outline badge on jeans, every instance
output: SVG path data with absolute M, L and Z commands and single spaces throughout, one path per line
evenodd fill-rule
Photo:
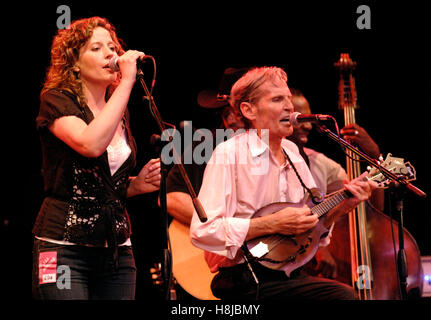
M 40 252 L 39 257 L 39 284 L 55 283 L 57 279 L 56 280 L 57 274 L 57 252 L 55 251 L 51 251 L 47 252 Z

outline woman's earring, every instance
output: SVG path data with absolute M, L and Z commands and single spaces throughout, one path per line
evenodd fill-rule
M 76 67 L 72 67 L 74 68 L 72 69 L 76 77 L 79 78 L 80 70 L 80 68 L 75 66 Z

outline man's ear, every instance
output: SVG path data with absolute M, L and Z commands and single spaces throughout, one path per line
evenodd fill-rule
M 241 112 L 243 116 L 251 122 L 255 121 L 256 117 L 256 106 L 248 102 L 241 102 L 240 107 Z

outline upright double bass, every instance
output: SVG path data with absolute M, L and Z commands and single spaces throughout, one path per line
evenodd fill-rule
M 337 221 L 334 228 L 331 243 L 328 248 L 337 263 L 338 271 L 337 280 L 353 286 L 361 300 L 397 300 L 403 298 L 399 281 L 397 261 L 398 243 L 398 222 L 394 221 L 385 214 L 374 207 L 368 202 L 363 202 L 359 206 Z M 339 90 L 339 109 L 343 109 L 345 125 L 355 124 L 355 111 L 358 107 L 355 80 L 353 72 L 357 64 L 352 61 L 348 54 L 341 54 L 340 60 L 334 64 L 340 73 Z M 422 290 L 422 268 L 419 249 L 413 236 L 404 228 L 404 244 L 407 260 L 407 298 L 420 298 Z M 353 179 L 361 175 L 361 165 L 357 156 L 347 149 L 346 166 L 348 179 Z

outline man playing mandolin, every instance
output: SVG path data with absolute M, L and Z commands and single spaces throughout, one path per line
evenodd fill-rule
M 292 134 L 293 128 L 289 121 L 293 108 L 290 91 L 287 85 L 287 75 L 282 69 L 274 67 L 263 67 L 250 70 L 231 89 L 230 102 L 241 114 L 248 130 L 217 146 L 206 168 L 199 198 L 209 219 L 203 224 L 194 213 L 191 226 L 191 238 L 194 245 L 205 250 L 205 257 L 212 272 L 219 271 L 212 283 L 213 294 L 222 299 L 289 299 L 356 299 L 354 289 L 335 281 L 301 274 L 291 266 L 298 264 L 298 268 L 308 261 L 297 263 L 303 258 L 310 260 L 320 241 L 324 241 L 329 228 L 335 219 L 369 198 L 377 184 L 366 180 L 364 175 L 345 184 L 345 198 L 324 215 L 316 214 L 302 202 L 307 193 L 311 194 L 316 185 L 309 170 L 296 145 L 284 138 Z M 247 247 L 247 242 L 273 236 L 282 235 L 292 243 L 296 253 L 281 261 L 267 257 L 278 249 L 265 241 L 260 241 L 251 249 Z M 259 209 L 277 202 L 278 209 L 270 214 L 255 214 Z M 311 235 L 312 230 L 319 230 L 317 242 Z M 282 262 L 289 266 L 289 270 L 283 268 Z

